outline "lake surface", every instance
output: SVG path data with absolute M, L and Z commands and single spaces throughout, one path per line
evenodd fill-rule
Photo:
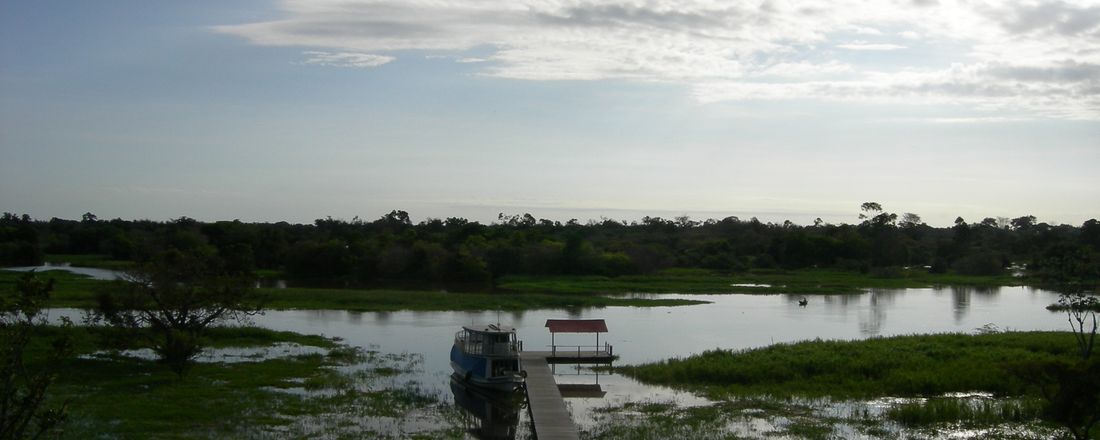
M 387 353 L 415 353 L 423 356 L 423 369 L 412 377 L 425 389 L 436 392 L 442 401 L 451 402 L 449 351 L 455 334 L 463 325 L 493 323 L 515 326 L 526 350 L 545 350 L 551 338 L 544 326 L 547 319 L 605 319 L 610 331 L 599 338 L 613 345 L 620 358 L 615 365 L 635 364 L 691 355 L 712 349 L 745 349 L 813 339 L 853 339 L 910 334 L 955 332 L 973 333 L 980 328 L 1006 330 L 1068 330 L 1064 314 L 1048 311 L 1044 307 L 1057 301 L 1058 293 L 1026 287 L 1006 287 L 987 289 L 946 287 L 915 289 L 874 289 L 856 295 L 808 296 L 808 305 L 799 307 L 800 295 L 684 295 L 674 294 L 638 295 L 653 298 L 685 298 L 710 301 L 710 304 L 673 307 L 614 307 L 568 310 L 537 310 L 513 312 L 419 312 L 271 311 L 253 318 L 254 324 L 271 329 L 342 338 L 348 344 Z M 585 427 L 594 423 L 592 409 L 644 401 L 674 402 L 680 405 L 705 404 L 706 400 L 690 394 L 662 387 L 644 385 L 626 377 L 560 365 L 556 369 L 559 383 L 599 384 L 606 393 L 602 398 L 572 398 L 566 400 L 576 422 Z M 594 345 L 593 335 L 558 334 L 554 342 L 560 345 Z M 52 316 L 79 316 L 77 309 L 54 310 Z
M 851 339 L 908 334 L 954 332 L 971 333 L 987 324 L 1003 330 L 1066 330 L 1065 315 L 1048 311 L 1044 308 L 1057 300 L 1057 293 L 1024 287 L 1007 287 L 983 290 L 956 287 L 935 289 L 872 290 L 860 295 L 810 296 L 807 307 L 798 306 L 799 295 L 649 295 L 656 298 L 686 298 L 706 300 L 712 304 L 674 307 L 616 307 L 576 310 L 539 310 L 520 312 L 412 312 L 270 311 L 255 318 L 256 325 L 282 330 L 342 337 L 349 344 L 387 352 L 413 352 L 424 354 L 424 385 L 444 388 L 451 372 L 448 357 L 454 334 L 463 325 L 501 322 L 515 327 L 526 350 L 544 350 L 550 343 L 550 335 L 544 327 L 546 319 L 606 319 L 610 332 L 599 339 L 613 344 L 619 365 L 658 361 L 666 358 L 687 356 L 711 349 L 744 349 L 812 339 Z M 573 367 L 558 365 L 559 383 L 592 383 L 598 380 L 607 394 L 603 399 L 569 399 L 575 418 L 584 423 L 586 408 L 650 399 L 674 400 L 682 404 L 702 403 L 702 399 L 661 387 L 647 386 L 621 376 L 576 375 Z M 590 345 L 595 342 L 593 335 L 558 334 L 556 344 Z

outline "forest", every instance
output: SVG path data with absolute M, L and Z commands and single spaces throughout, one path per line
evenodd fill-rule
M 341 287 L 402 286 L 491 289 L 499 278 L 511 275 L 547 276 L 568 275 L 618 276 L 655 273 L 669 268 L 694 268 L 729 274 L 756 269 L 829 268 L 887 278 L 905 268 L 964 275 L 998 275 L 1012 270 L 1040 280 L 1095 283 L 1100 277 L 1100 222 L 1092 218 L 1081 225 L 1047 224 L 1030 215 L 1013 218 L 985 218 L 972 223 L 958 217 L 950 228 L 927 226 L 916 213 L 889 213 L 877 202 L 862 203 L 858 224 L 832 224 L 817 220 L 810 226 L 731 217 L 698 221 L 685 216 L 669 219 L 647 216 L 638 221 L 597 220 L 560 222 L 523 215 L 500 214 L 496 222 L 485 224 L 460 218 L 428 219 L 414 224 L 406 211 L 395 210 L 373 221 L 323 218 L 311 224 L 251 223 L 236 221 L 201 222 L 184 216 L 165 222 L 146 220 L 102 220 L 88 212 L 79 220 L 58 219 L 40 220 L 7 212 L 0 219 L 0 266 L 40 265 L 49 255 L 102 255 L 106 259 L 142 263 L 169 249 L 205 253 L 220 259 L 231 272 L 272 274 L 306 285 Z

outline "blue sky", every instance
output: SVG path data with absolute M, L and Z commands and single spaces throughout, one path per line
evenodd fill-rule
M 489 222 L 500 212 L 556 219 L 638 219 L 644 216 L 759 217 L 763 220 L 855 222 L 860 202 L 879 201 L 888 211 L 918 213 L 930 224 L 945 225 L 954 220 L 1035 215 L 1044 221 L 1077 224 L 1100 215 L 1100 9 L 1096 2 L 1052 1 L 985 3 L 943 1 L 847 2 L 620 2 L 546 1 L 515 2 L 292 0 L 278 2 L 0 1 L 0 209 L 44 219 L 94 213 L 101 217 L 308 222 L 325 216 L 375 218 L 392 209 L 406 209 L 416 218 L 458 216 Z

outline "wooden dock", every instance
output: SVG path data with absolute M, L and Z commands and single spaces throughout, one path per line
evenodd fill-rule
M 547 361 L 550 352 L 522 352 L 521 357 L 524 368 L 527 372 L 526 389 L 529 410 L 536 437 L 540 440 L 570 440 L 579 439 L 578 431 L 570 416 Z

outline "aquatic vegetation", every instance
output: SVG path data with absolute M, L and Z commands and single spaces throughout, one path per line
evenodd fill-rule
M 372 352 L 340 344 L 332 339 L 251 328 L 219 328 L 207 335 L 220 349 L 254 353 L 234 357 L 231 362 L 219 356 L 200 359 L 189 376 L 181 380 L 149 359 L 97 351 L 92 338 L 84 333 L 77 338 L 77 350 L 84 355 L 66 363 L 52 398 L 58 400 L 70 399 L 70 422 L 64 428 L 67 436 L 82 438 L 107 435 L 116 438 L 283 438 L 287 437 L 338 438 L 342 437 L 409 438 L 421 435 L 427 438 L 455 438 L 457 431 L 445 412 L 449 410 L 438 390 L 427 389 L 411 378 L 423 362 L 420 354 Z
M 743 351 L 713 350 L 689 357 L 636 366 L 619 367 L 618 371 L 646 382 L 693 389 L 711 396 L 758 394 L 850 397 L 936 395 L 951 392 L 982 390 L 1004 395 L 1021 395 L 1027 386 L 1008 369 L 1018 362 L 1052 360 L 1072 355 L 1074 348 L 1070 334 L 1062 332 L 1012 332 L 980 335 L 946 334 L 905 336 L 854 341 L 809 341 L 792 344 L 778 344 L 763 348 Z

